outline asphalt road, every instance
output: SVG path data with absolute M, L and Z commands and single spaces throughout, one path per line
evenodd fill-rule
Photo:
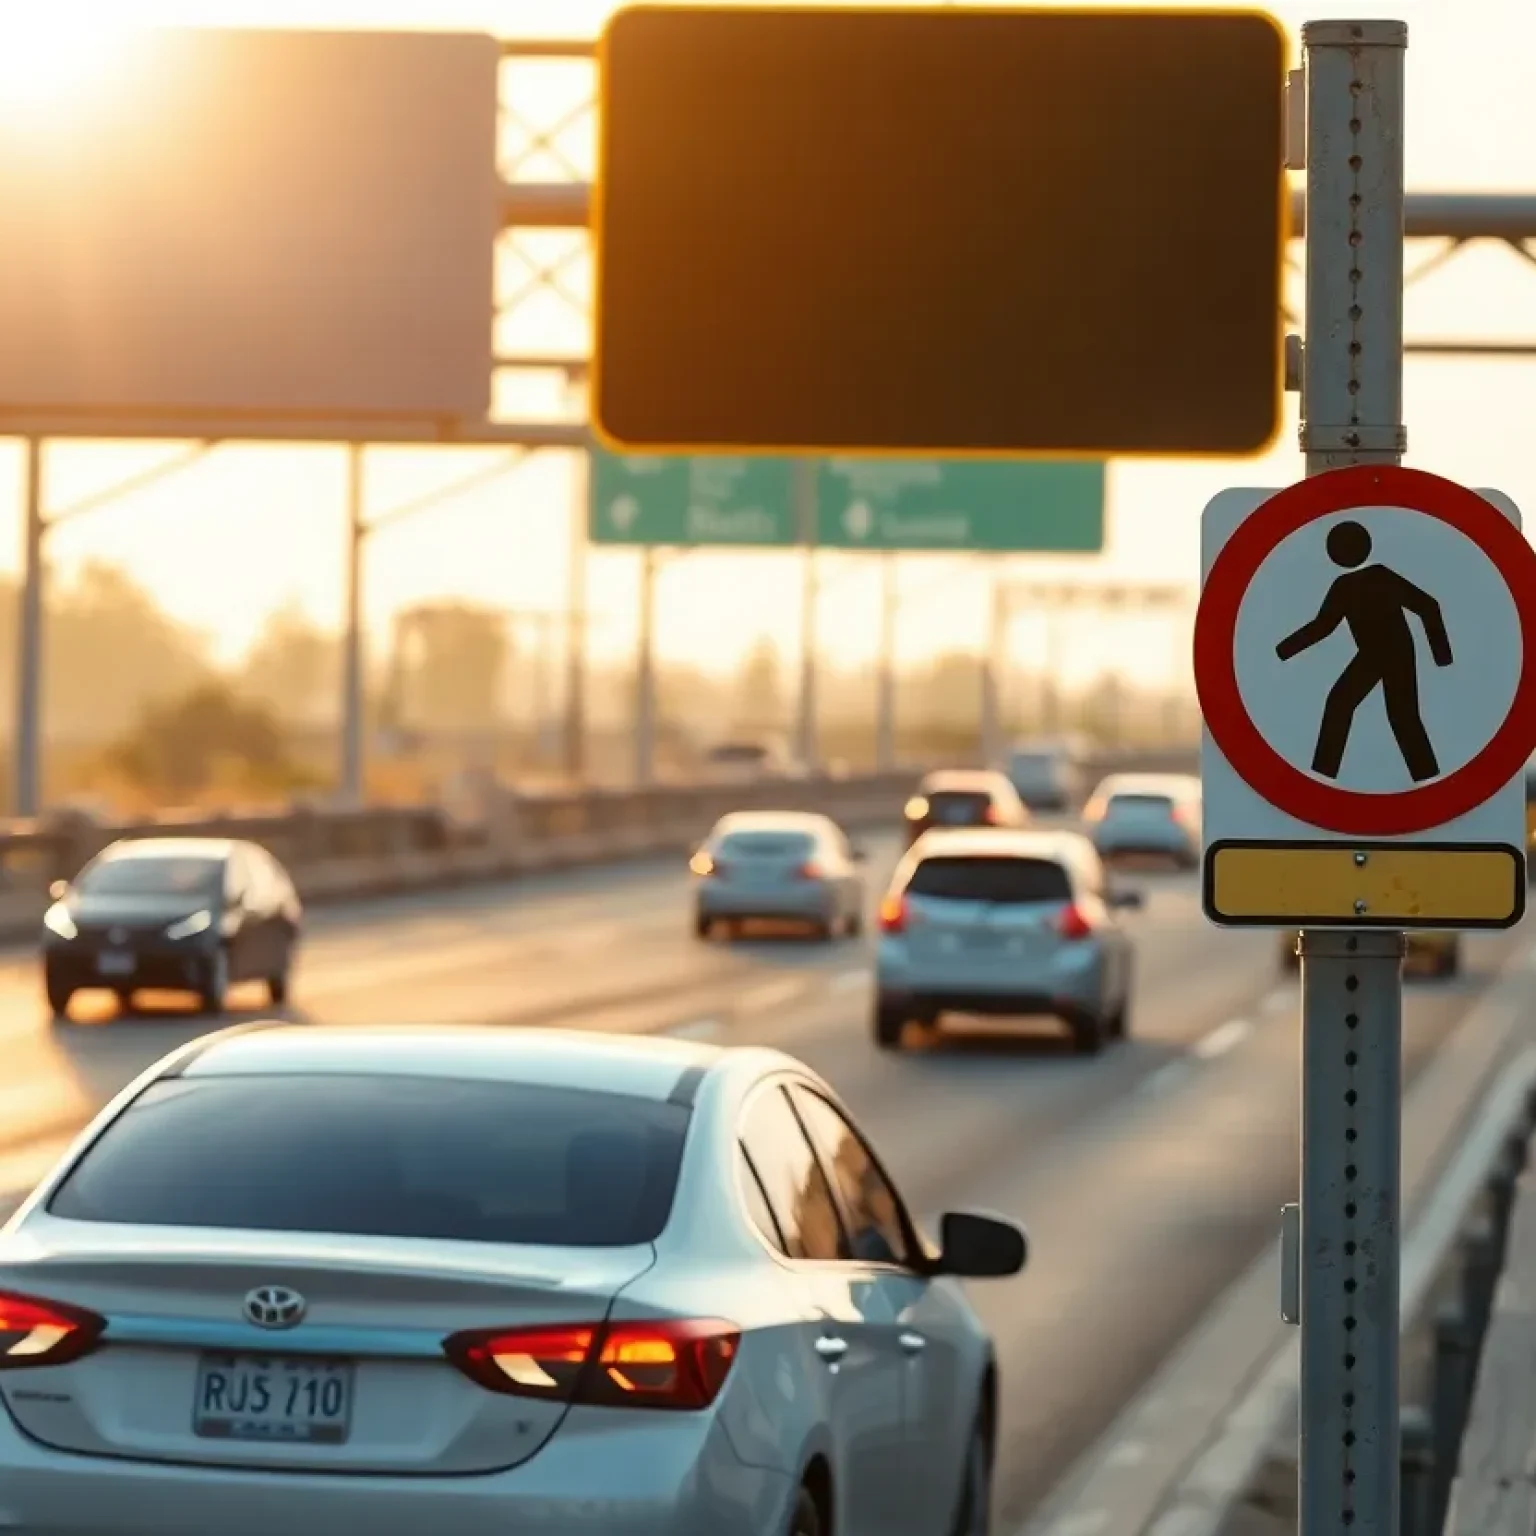
M 973 1295 L 997 1338 L 1004 1396 L 1004 1445 L 998 1470 L 999 1530 L 1025 1517 L 1226 1286 L 1273 1237 L 1280 1205 L 1295 1194 L 1297 1102 L 1296 984 L 1279 976 L 1273 935 L 1216 933 L 1201 918 L 1194 876 L 1157 872 L 1124 876 L 1149 894 L 1147 909 L 1128 918 L 1140 944 L 1130 1039 L 1089 1060 L 1074 1058 L 1049 1027 L 1009 1034 L 991 1026 L 883 1055 L 870 1042 L 868 948 L 860 941 L 817 945 L 786 937 L 702 945 L 691 938 L 686 873 L 679 867 L 637 866 L 540 877 L 521 885 L 384 901 L 314 914 L 288 1017 L 325 1023 L 412 1022 L 554 1023 L 612 1030 L 665 1030 L 728 1042 L 774 1044 L 825 1073 L 853 1107 L 920 1217 L 975 1204 L 1020 1218 L 1032 1234 L 1032 1263 L 1019 1280 L 974 1286 Z M 47 1020 L 31 956 L 0 957 L 0 1042 L 7 1068 L 0 1094 L 0 1191 L 26 1186 L 71 1127 L 166 1050 L 215 1026 L 266 1013 L 259 988 L 218 1021 L 191 1014 L 190 1005 L 146 996 L 138 1014 L 119 1018 L 109 1000 L 76 999 L 77 1023 L 59 1028 Z M 1462 978 L 1410 985 L 1405 1033 L 1409 1073 L 1430 1055 L 1517 939 L 1504 935 L 1470 940 Z M 872 892 L 891 868 L 893 842 L 872 845 Z

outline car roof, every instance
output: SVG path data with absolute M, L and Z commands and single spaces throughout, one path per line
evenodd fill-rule
M 830 818 L 821 813 L 792 810 L 751 810 L 727 813 L 717 821 L 715 830 L 721 832 L 764 830 L 820 832 L 833 824 Z
M 911 855 L 922 858 L 943 856 L 1014 857 L 1060 860 L 1078 854 L 1091 845 L 1081 833 L 1067 830 L 1041 830 L 998 828 L 946 828 L 927 831 L 913 844 Z
M 983 769 L 944 769 L 931 772 L 922 779 L 920 787 L 924 792 L 941 792 L 949 790 L 989 790 L 1007 782 L 1006 776 L 997 770 Z
M 240 842 L 227 837 L 171 837 L 126 838 L 117 840 L 101 851 L 100 858 L 115 860 L 123 858 L 186 858 L 227 859 Z
M 579 1030 L 499 1029 L 467 1025 L 301 1026 L 264 1024 L 238 1027 L 194 1042 L 185 1056 L 168 1064 L 167 1074 L 198 1078 L 267 1075 L 330 1075 L 464 1079 L 595 1090 L 663 1101 L 674 1095 L 682 1078 L 700 1079 L 723 1054 L 718 1046 L 666 1036 L 611 1035 Z
M 1099 786 L 1098 795 L 1109 796 L 1121 794 L 1186 795 L 1200 792 L 1200 779 L 1193 775 L 1165 773 L 1127 773 L 1111 775 Z

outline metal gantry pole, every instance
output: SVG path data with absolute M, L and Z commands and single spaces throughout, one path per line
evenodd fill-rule
M 655 762 L 656 686 L 654 645 L 655 592 L 659 553 L 651 546 L 642 551 L 640 559 L 638 621 L 636 661 L 634 742 L 634 782 L 640 788 L 653 783 Z
M 990 584 L 987 629 L 983 651 L 981 681 L 981 720 L 980 745 L 984 764 L 993 765 L 999 761 L 1003 750 L 1002 741 L 1001 677 L 1004 666 L 1009 614 L 1008 596 L 1002 571 L 994 565 Z
M 42 712 L 44 585 L 44 445 L 39 438 L 25 439 L 23 533 L 19 602 L 12 797 L 14 815 L 20 818 L 34 818 L 41 810 L 41 716 Z
M 572 504 L 567 577 L 566 622 L 564 649 L 565 677 L 564 693 L 563 754 L 565 772 L 573 784 L 580 784 L 586 777 L 587 586 L 589 543 L 587 522 L 590 472 L 590 452 L 579 454 L 575 493 Z
M 1299 1460 L 1300 1536 L 1398 1536 L 1401 1049 L 1403 933 L 1365 930 L 1309 930 L 1301 938 L 1302 1042 L 1302 1141 L 1300 1243 L 1301 1376 Z M 1303 26 L 1306 103 L 1306 295 L 1301 440 L 1309 476 L 1348 464 L 1399 462 L 1407 444 L 1402 420 L 1404 223 L 1403 148 L 1406 24 L 1392 21 L 1324 21 Z
M 876 725 L 876 762 L 878 772 L 891 772 L 896 762 L 896 637 L 900 599 L 898 558 L 893 550 L 881 556 L 881 596 L 877 669 Z
M 801 618 L 800 665 L 797 717 L 797 754 L 802 767 L 813 772 L 819 760 L 818 721 L 818 616 L 820 593 L 820 570 L 818 561 L 817 494 L 818 466 L 815 460 L 796 460 L 793 473 L 793 513 L 802 545 L 803 575 Z
M 366 539 L 364 463 L 364 446 L 355 442 L 347 447 L 346 478 L 346 531 L 341 697 L 340 794 L 345 805 L 359 806 L 364 798 L 364 747 L 366 703 L 365 699 L 362 609 L 363 558 Z

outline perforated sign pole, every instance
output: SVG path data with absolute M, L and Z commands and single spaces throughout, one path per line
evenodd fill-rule
M 1300 1242 L 1301 1383 L 1299 1463 L 1301 1536 L 1397 1536 L 1402 961 L 1405 935 L 1394 931 L 1306 930 L 1300 937 L 1303 1059 Z M 1301 440 L 1309 476 L 1349 464 L 1398 464 L 1407 444 L 1402 420 L 1404 211 L 1403 158 L 1405 23 L 1324 21 L 1302 28 L 1306 78 L 1306 287 Z

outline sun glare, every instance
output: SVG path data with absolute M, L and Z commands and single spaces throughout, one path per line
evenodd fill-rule
M 106 84 L 123 43 L 123 29 L 98 15 L 80 16 L 51 14 L 41 11 L 31 14 L 17 13 L 0 23 L 0 117 L 48 117 L 83 106 Z

